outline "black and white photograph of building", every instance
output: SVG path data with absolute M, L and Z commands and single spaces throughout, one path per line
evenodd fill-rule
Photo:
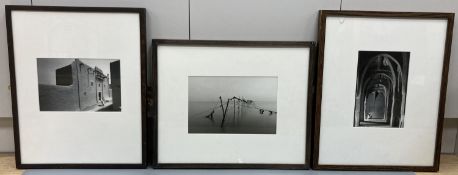
M 120 61 L 113 59 L 90 59 L 68 58 L 37 58 L 39 101 L 40 111 L 121 111 L 121 102 Z
M 188 82 L 188 133 L 227 134 L 276 134 L 277 110 L 277 77 L 249 76 L 190 76 Z
M 359 51 L 358 58 L 358 63 L 356 89 L 354 121 L 354 127 L 372 127 L 395 128 L 403 128 L 404 124 L 405 106 L 407 94 L 407 86 L 409 66 L 410 52 L 380 51 Z

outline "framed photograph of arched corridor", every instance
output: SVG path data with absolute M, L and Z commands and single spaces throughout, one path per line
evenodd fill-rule
M 334 170 L 392 170 L 415 171 L 438 171 L 447 79 L 451 45 L 454 15 L 450 13 L 351 11 L 332 11 L 322 10 L 319 16 L 319 49 L 317 75 L 317 93 L 314 129 L 313 167 L 317 169 Z
M 407 92 L 408 69 L 410 52 L 375 51 L 358 51 L 358 57 L 357 78 L 355 100 L 355 112 L 354 127 L 375 127 L 398 128 L 403 128 L 403 124 L 405 112 L 405 104 Z

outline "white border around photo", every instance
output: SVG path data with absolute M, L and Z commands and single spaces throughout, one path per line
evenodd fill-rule
M 310 52 L 310 47 L 281 47 L 223 46 L 201 45 L 159 44 L 157 48 L 158 76 L 158 114 L 157 149 L 158 155 L 157 160 L 159 164 L 301 164 L 306 165 L 306 137 L 309 70 Z M 278 77 L 277 108 L 278 112 L 276 134 L 188 134 L 188 76 L 259 76 Z
M 316 167 L 326 169 L 360 168 L 366 170 L 373 170 L 378 168 L 394 169 L 398 167 L 404 169 L 418 170 L 422 167 L 430 167 L 434 169 L 437 156 L 437 135 L 438 127 L 443 126 L 437 122 L 443 120 L 443 104 L 443 72 L 444 64 L 448 63 L 449 37 L 449 19 L 446 13 L 442 19 L 436 16 L 428 18 L 419 14 L 417 19 L 415 14 L 391 12 L 322 11 L 321 22 L 322 31 L 321 35 L 322 51 L 320 57 L 323 67 L 318 69 L 322 71 L 321 80 L 321 93 L 317 94 L 320 100 L 317 105 L 321 106 L 318 118 L 319 130 L 315 147 Z M 405 105 L 405 115 L 403 128 L 364 127 L 354 127 L 355 96 L 357 83 L 358 51 L 383 51 L 410 52 L 410 61 L 408 69 L 407 93 Z M 400 18 L 395 16 L 400 14 Z
M 96 165 L 120 164 L 143 165 L 142 120 L 143 116 L 141 62 L 142 57 L 141 30 L 141 13 L 135 12 L 123 13 L 121 8 L 119 12 L 100 11 L 102 12 L 92 11 L 88 8 L 82 8 L 83 13 L 77 10 L 69 11 L 56 11 L 54 6 L 51 11 L 36 10 L 18 10 L 12 9 L 11 14 L 11 32 L 14 39 L 14 59 L 17 102 L 17 114 L 20 148 L 20 163 L 25 165 L 46 164 L 76 164 L 92 164 Z M 115 59 L 120 60 L 122 110 L 118 112 L 49 111 L 45 112 L 40 112 L 37 69 L 37 58 L 82 58 Z

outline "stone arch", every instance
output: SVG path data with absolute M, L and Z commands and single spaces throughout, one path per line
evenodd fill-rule
M 397 127 L 402 126 L 403 120 L 403 115 L 400 114 L 404 112 L 406 80 L 404 81 L 402 64 L 396 59 L 388 53 L 381 53 L 367 59 L 370 59 L 364 66 L 363 68 L 358 70 L 356 91 L 355 114 L 355 126 L 366 125 L 370 126 L 372 124 L 385 125 L 391 127 Z M 383 108 L 383 119 L 379 113 L 381 109 L 377 109 L 376 107 Z M 375 104 L 370 104 L 369 102 L 373 103 Z

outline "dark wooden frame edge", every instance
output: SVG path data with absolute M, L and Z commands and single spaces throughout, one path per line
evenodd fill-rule
M 15 148 L 16 168 L 21 169 L 99 169 L 139 169 L 147 167 L 146 152 L 147 148 L 146 141 L 146 85 L 147 81 L 146 76 L 146 57 L 147 59 L 146 51 L 146 8 L 130 8 L 108 7 L 77 7 L 55 6 L 33 6 L 11 5 L 6 5 L 5 8 L 6 20 L 7 38 L 9 58 L 10 78 L 11 87 L 12 107 L 13 116 L 14 136 Z M 21 162 L 20 137 L 17 100 L 16 84 L 13 39 L 12 22 L 11 15 L 12 11 L 42 11 L 65 12 L 79 12 L 84 13 L 88 12 L 99 13 L 139 13 L 140 29 L 140 37 L 141 73 L 141 94 L 142 114 L 141 118 L 142 124 L 142 163 L 138 164 L 67 164 L 69 163 L 61 164 L 25 164 Z
M 153 125 L 152 130 L 149 132 L 151 140 L 152 165 L 154 168 L 163 169 L 168 169 L 172 168 L 179 169 L 310 169 L 311 165 L 311 151 L 313 130 L 312 129 L 313 115 L 315 95 L 316 69 L 316 42 L 310 42 L 278 41 L 251 41 L 207 40 L 152 40 L 152 57 L 153 79 L 152 87 L 151 87 L 153 111 L 150 121 L 147 123 Z M 182 163 L 158 163 L 158 122 L 157 99 L 158 95 L 157 80 L 157 49 L 158 45 L 173 45 L 188 46 L 192 45 L 197 46 L 212 46 L 219 47 L 223 46 L 234 47 L 304 47 L 310 49 L 309 61 L 307 103 L 306 145 L 305 152 L 305 164 L 224 164 L 190 163 L 186 164 Z
M 316 103 L 314 129 L 313 159 L 312 164 L 313 169 L 322 170 L 353 170 L 376 171 L 411 171 L 434 172 L 439 171 L 440 154 L 445 104 L 447 88 L 449 64 L 450 60 L 451 48 L 454 20 L 454 13 L 415 12 L 392 12 L 370 11 L 348 11 L 326 10 L 321 10 L 319 16 L 318 53 L 317 76 L 317 84 Z M 437 126 L 436 137 L 434 161 L 433 166 L 389 166 L 367 165 L 321 165 L 318 163 L 319 159 L 319 149 L 320 131 L 322 86 L 325 38 L 326 22 L 326 18 L 329 16 L 361 17 L 388 18 L 413 19 L 445 19 L 448 21 L 443 64 L 441 85 L 439 107 Z

